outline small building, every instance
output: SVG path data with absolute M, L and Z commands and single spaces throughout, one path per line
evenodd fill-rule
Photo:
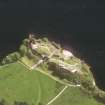
M 31 47 L 33 51 L 34 50 L 38 48 L 38 44 L 31 43 Z
M 67 50 L 63 50 L 63 54 L 66 59 L 69 58 L 73 57 L 74 56 L 71 52 Z
M 29 34 L 29 39 L 31 39 L 35 37 L 33 34 Z

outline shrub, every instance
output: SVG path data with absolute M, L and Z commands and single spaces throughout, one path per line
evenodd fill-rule
M 7 105 L 5 100 L 3 99 L 0 100 L 0 105 Z
M 44 42 L 49 42 L 47 38 L 45 36 L 43 39 Z
M 43 105 L 41 102 L 37 105 Z
M 70 81 L 71 82 L 72 82 L 76 84 L 80 84 L 80 76 L 77 74 L 72 74 L 66 77 L 66 79 Z
M 1 63 L 2 65 L 14 62 L 18 60 L 21 56 L 20 55 L 18 52 L 13 52 L 15 53 L 12 53 L 7 56 L 3 59 Z
M 15 52 L 13 53 L 9 55 L 8 54 L 8 58 L 9 58 L 13 61 L 15 61 L 19 59 L 21 57 L 19 53 L 17 52 Z
M 81 77 L 81 83 L 84 88 L 90 91 L 93 91 L 95 87 L 94 87 L 92 79 L 89 77 L 83 77 L 85 76 Z

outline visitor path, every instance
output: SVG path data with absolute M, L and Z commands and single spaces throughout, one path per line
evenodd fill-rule
M 58 82 L 66 86 L 53 98 L 53 99 L 49 101 L 46 105 L 51 105 L 55 100 L 59 98 L 68 87 L 81 87 L 81 85 L 79 84 L 74 85 L 63 81 L 58 78 L 53 76 L 49 73 L 42 70 L 39 70 L 41 69 L 37 67 L 42 64 L 44 61 L 44 59 L 40 59 L 42 60 L 39 60 L 36 64 L 31 67 L 24 65 L 24 63 L 20 62 L 18 63 L 20 63 L 26 67 L 27 69 L 32 70 L 38 71 L 44 74 L 45 75 L 49 76 L 49 77 Z M 66 66 L 69 68 L 72 68 L 72 71 L 70 72 L 74 73 L 74 71 L 76 71 L 81 72 L 79 68 L 78 67 L 77 68 L 78 64 L 70 65 L 69 63 L 69 65 L 66 63 L 59 60 L 59 63 L 62 64 L 63 67 L 67 67 Z M 56 52 L 55 50 L 52 54 L 49 54 L 51 55 L 47 58 L 49 59 L 53 58 L 52 57 Z M 39 100 L 40 98 L 41 93 L 39 91 Z M 53 60 L 55 59 L 51 59 Z M 94 81 L 93 82 L 94 84 Z
M 49 105 L 53 103 L 57 98 L 61 96 L 64 91 L 69 87 L 67 86 L 66 85 L 62 91 L 61 89 L 61 92 L 50 101 L 45 105 Z
M 34 65 L 29 69 L 33 69 L 37 67 L 45 61 L 42 59 L 40 60 Z M 48 59 L 52 58 L 52 56 L 56 53 L 56 49 L 54 52 L 53 50 L 53 54 L 52 52 L 48 57 Z
M 49 76 L 49 77 L 58 82 L 64 85 L 72 87 L 80 87 L 82 85 L 78 84 L 75 85 L 71 84 L 70 84 L 61 80 L 58 78 L 53 76 L 49 73 L 42 70 L 38 69 L 38 66 L 44 62 L 44 60 L 42 59 L 37 62 L 39 63 L 37 63 L 31 67 L 29 66 L 27 66 L 23 63 L 19 61 L 19 63 L 26 67 L 28 70 L 33 70 L 38 71 L 44 74 L 45 75 Z M 56 52 L 56 51 L 57 50 L 53 51 L 54 52 L 50 54 L 48 58 L 51 59 L 52 57 Z M 77 64 L 73 65 L 69 66 L 71 67 L 75 67 Z
M 67 83 L 63 81 L 58 78 L 53 76 L 49 73 L 39 69 L 38 68 L 34 69 L 29 69 L 31 68 L 25 65 L 19 61 L 17 62 L 19 63 L 25 67 L 26 68 L 28 69 L 26 70 L 33 70 L 43 73 L 45 75 L 46 75 L 56 81 L 64 85 L 71 87 L 80 87 L 82 85 L 79 84 L 75 85 Z
M 1 69 L 5 67 L 9 67 L 8 66 L 15 63 L 9 63 L 11 64 L 6 64 L 2 66 L 0 66 L 0 70 Z
M 55 77 L 48 73 L 44 71 L 37 68 L 36 69 L 34 68 L 35 69 L 30 69 L 30 68 L 19 61 L 17 62 L 21 64 L 24 66 L 29 70 L 33 70 L 38 71 L 44 74 L 45 75 L 46 75 L 59 83 L 63 84 L 64 85 L 66 86 L 53 98 L 53 99 L 49 101 L 46 105 L 51 105 L 55 100 L 59 98 L 68 87 L 81 87 L 81 85 L 80 84 L 74 85 L 67 83 L 63 81 L 56 77 Z M 39 91 L 39 93 L 39 97 L 41 94 Z M 39 99 L 40 99 L 41 98 L 39 98 Z
M 78 84 L 75 85 L 67 83 L 63 81 L 58 78 L 53 76 L 49 73 L 39 69 L 33 69 L 42 73 L 43 73 L 43 74 L 48 76 L 54 80 L 64 85 L 71 87 L 80 87 L 82 85 Z

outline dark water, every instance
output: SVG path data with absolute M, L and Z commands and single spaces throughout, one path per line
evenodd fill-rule
M 21 43 L 22 40 L 27 36 L 29 32 L 34 32 L 47 34 L 50 38 L 59 42 L 65 47 L 71 49 L 74 54 L 87 62 L 92 68 L 91 68 L 96 80 L 99 87 L 105 90 L 105 75 L 104 77 L 105 71 L 105 24 L 104 26 L 105 20 L 104 21 L 105 14 L 104 1 L 100 0 L 83 0 L 85 1 L 79 0 L 75 0 L 77 1 L 71 0 L 21 0 L 1 0 L 0 3 L 0 58 L 11 52 L 16 51 Z

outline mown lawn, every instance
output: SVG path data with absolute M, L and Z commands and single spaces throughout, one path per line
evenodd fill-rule
M 69 87 L 69 88 L 65 90 L 63 94 L 54 102 L 50 105 L 105 105 L 101 103 L 100 103 L 97 101 L 91 96 L 86 93 L 85 93 L 78 88 Z
M 2 68 L 0 66 L 0 99 L 3 98 L 9 103 L 11 104 L 15 101 L 19 101 L 21 102 L 25 101 L 26 102 L 30 105 L 38 105 L 38 103 L 41 103 L 45 105 L 48 102 L 54 97 L 62 90 L 64 86 L 58 83 L 52 79 L 45 75 L 40 73 L 41 72 L 35 71 L 30 71 L 25 68 L 25 67 L 20 64 L 16 63 L 12 64 L 8 65 L 10 66 L 6 66 Z
M 0 99 L 5 99 L 9 104 L 7 105 L 13 105 L 14 101 L 24 102 L 24 101 L 28 103 L 30 105 L 45 105 L 59 93 L 64 87 L 64 86 L 58 83 L 49 77 L 39 72 L 34 70 L 35 71 L 30 71 L 20 64 L 18 63 L 13 63 L 15 64 L 11 64 L 2 68 L 1 66 L 0 69 Z M 85 93 L 78 88 L 70 87 L 68 87 L 61 96 L 50 105 L 102 105 L 104 104 L 100 103 L 97 101 L 91 96 Z

